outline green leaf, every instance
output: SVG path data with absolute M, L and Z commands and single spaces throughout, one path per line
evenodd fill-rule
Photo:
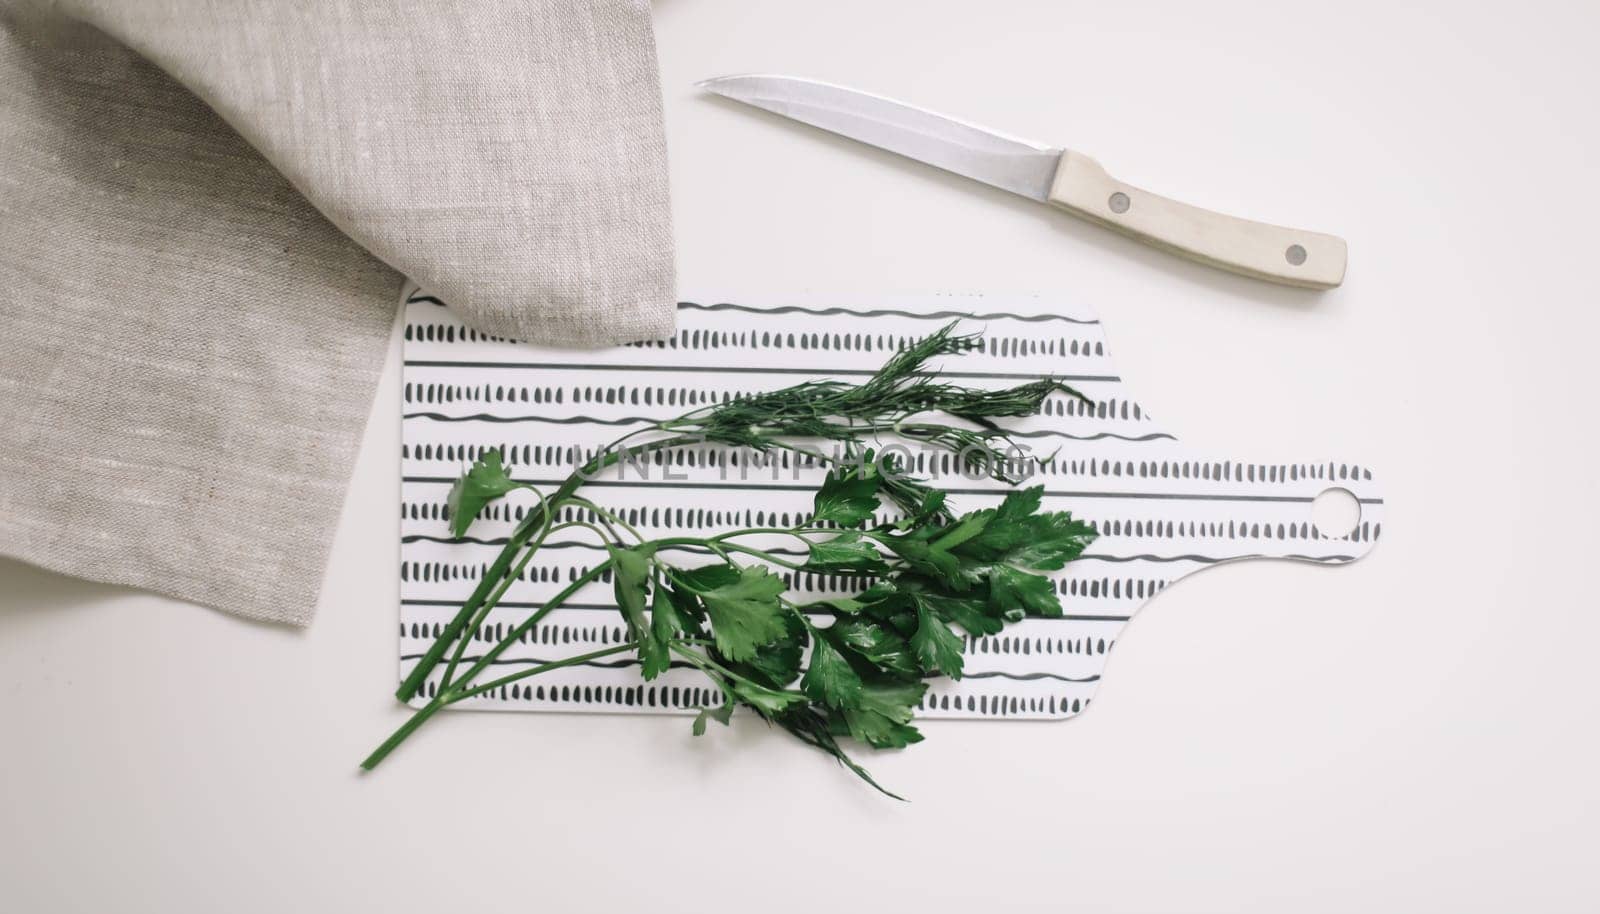
M 803 650 L 810 641 L 806 624 L 796 613 L 786 611 L 783 615 L 785 635 L 757 649 L 753 657 L 745 663 L 735 664 L 737 671 L 751 676 L 763 684 L 778 688 L 786 687 L 800 676 Z
M 877 495 L 880 477 L 855 470 L 840 468 L 829 473 L 815 496 L 814 507 L 814 520 L 818 522 L 832 522 L 847 526 L 855 526 L 870 518 L 880 505 Z
M 512 480 L 503 468 L 501 453 L 497 450 L 489 450 L 478 459 L 469 470 L 454 482 L 447 497 L 447 504 L 451 533 L 457 538 L 462 537 L 483 507 L 490 502 L 517 488 L 532 488 Z
M 806 697 L 799 693 L 772 689 L 742 680 L 732 679 L 730 683 L 733 690 L 741 700 L 748 704 L 764 717 L 771 718 L 796 705 L 806 703 Z
M 886 538 L 885 542 L 892 551 L 918 572 L 937 579 L 955 589 L 964 589 L 970 584 L 962 573 L 961 560 L 953 554 L 930 543 L 923 537 L 913 536 Z
M 614 594 L 626 624 L 630 638 L 637 641 L 642 676 L 647 681 L 653 679 L 669 667 L 670 656 L 666 641 L 671 638 L 657 638 L 654 632 L 655 620 L 647 617 L 645 610 L 647 600 L 653 548 L 635 548 L 621 549 L 606 544 L 612 560 Z M 658 592 L 656 602 L 665 603 Z
M 677 635 L 688 631 L 694 623 L 683 618 L 668 588 L 658 587 L 654 592 L 651 603 L 650 628 L 652 638 L 663 643 L 669 642 Z
M 917 610 L 918 625 L 910 640 L 911 645 L 923 669 L 928 672 L 941 672 L 953 679 L 959 679 L 963 670 L 962 640 L 937 616 L 920 603 Z
M 686 624 L 679 615 L 666 589 L 657 587 L 652 596 L 649 631 L 641 638 L 639 650 L 643 678 L 648 681 L 670 668 L 671 653 L 670 646 L 674 638 L 685 629 Z
M 996 519 L 1003 524 L 1015 523 L 1037 513 L 1041 505 L 1044 489 L 1042 485 L 1010 490 L 996 511 Z
M 740 576 L 739 567 L 724 563 L 698 567 L 691 569 L 674 569 L 674 574 L 684 585 L 697 593 L 700 593 L 737 582 Z
M 932 544 L 935 548 L 946 551 L 952 551 L 962 544 L 983 534 L 997 514 L 992 510 L 979 510 L 965 514 L 939 534 Z
M 680 631 L 697 638 L 704 636 L 703 623 L 705 619 L 704 609 L 695 593 L 680 586 L 676 581 L 671 581 L 665 589 Z
M 648 637 L 639 642 L 637 650 L 641 665 L 641 675 L 644 680 L 648 681 L 652 680 L 670 668 L 671 655 L 665 644 Z
M 906 530 L 921 526 L 944 512 L 947 495 L 945 491 L 937 489 L 929 489 L 921 498 L 916 511 L 912 513 L 893 526 L 899 530 Z
M 878 581 L 858 595 L 857 600 L 860 604 L 869 605 L 882 601 L 898 594 L 898 588 L 890 581 Z
M 992 520 L 980 534 L 964 544 L 959 551 L 996 561 L 1008 551 L 1025 542 L 1031 533 L 1028 527 L 1028 519 L 1037 511 L 1042 499 L 1043 486 L 1035 486 L 1008 492 L 1000 505 L 992 511 Z
M 959 625 L 974 637 L 995 634 L 1003 630 L 1007 620 L 998 612 L 991 612 L 991 606 L 987 601 L 973 596 L 961 596 L 925 592 L 917 595 L 920 601 L 946 621 Z
M 851 737 L 877 748 L 902 748 L 923 738 L 920 732 L 910 725 L 915 709 L 926 689 L 926 685 L 920 681 L 899 683 L 869 683 L 864 685 L 858 709 L 846 709 L 843 713 Z
M 856 707 L 861 699 L 862 680 L 845 658 L 826 638 L 819 635 L 813 642 L 812 651 L 806 671 L 801 683 L 802 690 L 814 700 L 836 708 Z
M 1075 519 L 1067 512 L 1053 512 L 1029 518 L 1029 534 L 1026 540 L 1007 556 L 1006 563 L 1041 571 L 1059 570 L 1068 562 L 1077 558 L 1099 536 L 1092 525 Z
M 1058 617 L 1062 615 L 1062 608 L 1051 581 L 1046 577 L 1027 572 L 1005 565 L 996 565 L 989 569 L 990 605 L 992 611 L 1003 614 L 1019 609 L 1026 615 L 1049 617 Z
M 823 571 L 843 569 L 867 572 L 887 570 L 875 543 L 855 533 L 847 533 L 829 540 L 812 542 L 806 567 Z
M 758 648 L 784 636 L 787 630 L 784 612 L 777 598 L 785 589 L 784 582 L 764 567 L 747 566 L 739 570 L 737 579 L 699 593 L 710 619 L 714 641 L 719 652 L 733 661 L 747 661 L 754 657 Z
M 913 717 L 916 706 L 920 703 L 927 689 L 926 683 L 919 680 L 907 681 L 880 681 L 864 685 L 861 705 L 863 709 L 882 714 L 899 723 L 908 723 Z
M 859 599 L 842 597 L 820 599 L 806 605 L 809 610 L 814 611 L 830 610 L 835 614 L 854 615 L 860 613 L 866 608 L 867 604 Z
M 845 709 L 843 713 L 850 734 L 853 738 L 879 749 L 899 749 L 920 741 L 924 738 L 916 728 L 907 724 L 899 724 L 878 713 L 857 709 Z
M 789 710 L 774 721 L 801 741 L 816 748 L 832 757 L 878 791 L 889 797 L 899 800 L 903 798 L 885 789 L 874 780 L 866 770 L 849 757 L 835 738 L 835 730 L 849 732 L 838 712 L 821 713 L 812 707 Z
M 672 591 L 667 587 L 657 587 L 650 600 L 650 637 L 662 643 L 666 643 L 694 627 L 694 619 L 685 619 L 678 609 L 677 600 L 672 599 Z
M 969 589 L 976 578 L 974 570 L 978 563 L 975 559 L 957 550 L 969 541 L 982 536 L 997 514 L 993 508 L 968 513 L 944 527 L 925 527 L 902 536 L 883 538 L 884 544 L 920 574 L 936 579 L 952 590 L 961 591 Z
M 651 551 L 645 551 L 634 548 L 617 548 L 607 543 L 607 549 L 612 562 L 614 594 L 632 637 L 643 638 L 648 631 L 648 622 L 645 610 L 647 601 Z
M 1091 525 L 1074 519 L 1066 512 L 1038 513 L 1043 493 L 1042 486 L 1012 491 L 992 513 L 992 518 L 982 532 L 951 550 L 980 563 L 1004 563 L 1035 570 L 1057 570 L 1080 555 L 1097 535 Z
M 862 658 L 871 665 L 888 672 L 919 676 L 920 668 L 905 638 L 878 622 L 854 618 L 841 620 L 826 630 L 827 636 L 843 649 Z
M 700 709 L 692 724 L 692 732 L 694 736 L 703 736 L 706 731 L 708 720 L 714 720 L 725 726 L 729 724 L 734 707 L 734 703 L 730 701 L 722 705 L 714 708 L 707 707 Z

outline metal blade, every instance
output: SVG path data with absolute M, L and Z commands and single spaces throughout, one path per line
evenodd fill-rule
M 770 75 L 740 75 L 708 80 L 697 84 L 700 88 L 890 151 L 1041 202 L 1045 201 L 1063 150 L 1039 145 L 871 94 L 810 80 Z

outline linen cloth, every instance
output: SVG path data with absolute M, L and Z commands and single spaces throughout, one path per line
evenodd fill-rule
M 501 0 L 449 3 L 360 0 L 0 0 L 0 553 L 68 574 L 152 590 L 256 619 L 307 624 L 314 608 L 329 544 L 391 330 L 403 273 L 451 303 L 467 322 L 486 333 L 559 345 L 598 346 L 670 335 L 673 325 L 673 271 L 661 105 L 649 8 L 643 0 Z

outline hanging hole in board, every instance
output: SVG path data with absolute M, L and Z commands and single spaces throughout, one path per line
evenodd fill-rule
M 1342 538 L 1353 532 L 1359 523 L 1361 515 L 1361 506 L 1355 495 L 1346 489 L 1334 487 L 1324 490 L 1315 499 L 1312 505 L 1313 522 L 1319 534 L 1325 538 Z

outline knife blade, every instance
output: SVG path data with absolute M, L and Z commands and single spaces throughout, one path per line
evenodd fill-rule
M 1050 205 L 1172 253 L 1235 273 L 1286 285 L 1322 289 L 1337 287 L 1344 279 L 1347 251 L 1345 242 L 1336 236 L 1273 225 L 1222 214 L 1150 193 L 1112 178 L 1094 159 L 1069 149 L 1038 144 L 877 95 L 817 81 L 778 75 L 737 75 L 698 82 L 697 87 Z

